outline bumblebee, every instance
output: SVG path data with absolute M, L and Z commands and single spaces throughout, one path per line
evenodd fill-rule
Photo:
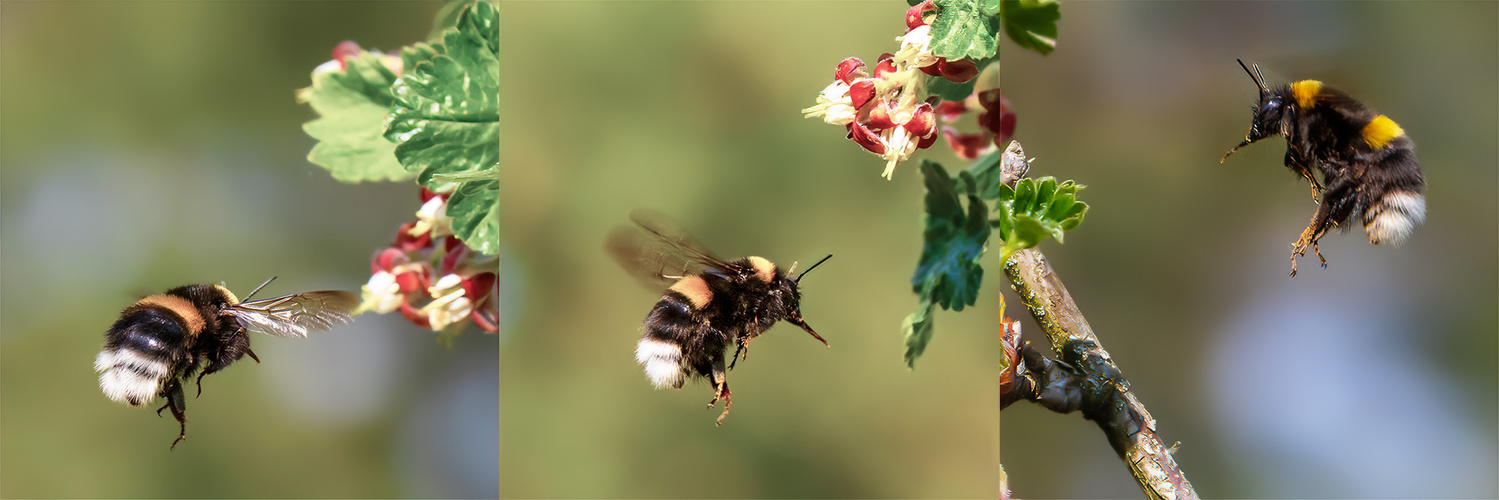
M 726 375 L 742 357 L 747 359 L 749 342 L 782 320 L 799 327 L 827 346 L 827 342 L 804 321 L 800 309 L 800 278 L 832 256 L 828 255 L 792 279 L 795 265 L 786 273 L 765 258 L 752 256 L 728 262 L 716 256 L 662 215 L 638 210 L 630 215 L 635 227 L 620 227 L 611 234 L 605 247 L 625 269 L 649 286 L 667 288 L 642 325 L 644 333 L 636 348 L 635 357 L 656 389 L 680 388 L 688 378 L 704 377 L 712 382 L 715 392 L 707 407 L 711 408 L 722 398 L 725 407 L 715 423 L 719 425 L 728 414 L 731 401 Z M 731 343 L 736 348 L 726 368 L 725 353 Z
M 1342 227 L 1351 219 L 1361 220 L 1371 244 L 1397 244 L 1403 241 L 1425 217 L 1424 178 L 1414 152 L 1414 143 L 1396 122 L 1364 105 L 1347 94 L 1315 80 L 1300 80 L 1273 89 L 1268 88 L 1256 64 L 1252 70 L 1240 60 L 1240 64 L 1259 88 L 1259 101 L 1254 107 L 1252 124 L 1246 138 L 1222 157 L 1221 164 L 1240 148 L 1278 133 L 1287 141 L 1284 165 L 1309 182 L 1318 207 L 1310 222 L 1293 245 L 1291 277 L 1296 275 L 1296 261 L 1310 247 L 1325 269 L 1326 261 L 1318 249 L 1318 242 L 1331 228 Z M 1321 173 L 1322 182 L 1318 181 L 1313 172 Z
M 179 423 L 180 431 L 171 448 L 185 438 L 185 401 L 182 384 L 195 373 L 199 396 L 203 376 L 220 371 L 246 355 L 259 362 L 252 350 L 247 332 L 256 332 L 283 337 L 303 338 L 311 331 L 325 330 L 351 320 L 350 312 L 359 302 L 359 295 L 345 291 L 317 291 L 244 302 L 223 286 L 199 284 L 183 286 L 145 297 L 125 309 L 105 335 L 105 343 L 94 364 L 103 393 L 112 400 L 139 407 L 159 396 L 167 401 L 157 412 L 168 409 Z M 271 281 L 267 281 L 248 295 L 247 300 Z

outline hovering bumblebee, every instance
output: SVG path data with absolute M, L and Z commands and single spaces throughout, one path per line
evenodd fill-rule
M 1240 60 L 1240 64 L 1259 88 L 1259 99 L 1247 137 L 1224 156 L 1220 164 L 1241 147 L 1276 134 L 1284 136 L 1288 147 L 1284 160 L 1285 165 L 1310 183 L 1319 207 L 1293 247 L 1291 276 L 1296 276 L 1296 260 L 1310 246 L 1325 269 L 1326 261 L 1318 249 L 1318 242 L 1331 228 L 1343 226 L 1351 218 L 1360 217 L 1371 244 L 1401 243 L 1425 217 L 1424 178 L 1414 152 L 1414 144 L 1399 125 L 1342 92 L 1315 80 L 1296 81 L 1273 89 L 1267 87 L 1257 65 L 1252 70 Z M 1321 184 L 1313 174 L 1314 170 L 1323 174 Z
M 792 279 L 789 272 L 783 272 L 769 261 L 756 255 L 729 262 L 719 258 L 660 214 L 638 210 L 630 215 L 637 228 L 621 227 L 612 232 L 605 247 L 626 270 L 646 284 L 667 289 L 645 319 L 642 329 L 644 334 L 637 347 L 635 357 L 656 389 L 680 388 L 688 377 L 705 377 L 713 383 L 715 392 L 707 407 L 712 408 L 720 398 L 726 403 L 715 423 L 720 424 L 729 412 L 730 392 L 725 375 L 747 351 L 749 342 L 782 319 L 799 327 L 827 346 L 827 342 L 803 320 L 799 306 L 800 297 L 799 280 L 808 272 L 832 256 L 828 255 Z M 737 347 L 726 369 L 724 353 L 731 342 Z
M 251 350 L 246 332 L 257 332 L 283 337 L 305 337 L 311 331 L 325 330 L 351 320 L 349 312 L 359 303 L 359 295 L 345 291 L 317 291 L 247 302 L 243 302 L 224 286 L 200 284 L 183 286 L 143 298 L 124 310 L 105 336 L 106 341 L 94 364 L 103 393 L 112 400 L 139 407 L 161 395 L 167 402 L 156 413 L 169 408 L 181 427 L 172 447 L 185 438 L 185 403 L 182 386 L 186 379 L 203 367 L 196 380 L 200 396 L 202 376 L 220 371 L 247 354 L 258 363 L 259 359 Z M 252 296 L 267 284 L 268 280 L 245 298 Z

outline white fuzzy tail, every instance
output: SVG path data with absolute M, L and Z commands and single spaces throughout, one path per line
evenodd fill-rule
M 679 345 L 646 337 L 641 339 L 636 349 L 636 360 L 645 367 L 646 375 L 657 389 L 678 388 L 682 386 L 685 380 L 686 374 L 682 364 L 682 353 Z
M 1378 245 L 1387 243 L 1397 245 L 1405 240 L 1418 224 L 1425 219 L 1425 202 L 1422 194 L 1405 191 L 1390 191 L 1365 215 L 1365 227 L 1370 243 Z
M 137 406 L 142 405 L 156 397 L 162 383 L 167 377 L 169 368 L 165 362 L 145 357 L 128 350 L 105 350 L 100 352 L 96 358 L 95 365 L 96 372 L 101 372 L 99 379 L 101 389 L 106 396 L 114 401 Z

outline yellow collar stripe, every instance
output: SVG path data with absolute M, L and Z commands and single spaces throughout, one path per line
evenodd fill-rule
M 1290 84 L 1292 94 L 1297 103 L 1301 108 L 1306 109 L 1312 108 L 1315 103 L 1315 97 L 1319 93 L 1322 86 L 1322 82 L 1315 80 L 1304 80 L 1296 82 Z
M 1384 115 L 1379 115 L 1364 126 L 1361 132 L 1364 139 L 1371 148 L 1377 149 L 1381 148 L 1394 138 L 1403 136 L 1404 132 L 1402 128 L 1392 120 Z

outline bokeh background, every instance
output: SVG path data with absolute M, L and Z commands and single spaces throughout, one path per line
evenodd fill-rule
M 348 326 L 300 341 L 259 336 L 252 342 L 263 363 L 247 360 L 203 380 L 203 395 L 188 401 L 188 439 L 168 452 L 178 428 L 170 416 L 114 403 L 101 395 L 91 365 L 106 330 L 122 309 L 142 295 L 187 283 L 223 283 L 243 295 L 270 276 L 280 276 L 262 294 L 357 288 L 369 278 L 369 258 L 420 205 L 411 183 L 342 185 L 304 159 L 313 142 L 299 127 L 315 113 L 294 100 L 294 90 L 310 85 L 310 73 L 342 39 L 388 51 L 425 38 L 440 4 L 409 2 L 4 2 L 0 9 L 0 320 L 0 498 L 491 498 L 497 496 L 497 337 L 469 329 L 448 348 L 399 317 L 364 315 Z
M 874 58 L 895 48 L 905 5 L 889 2 L 757 2 L 503 3 L 503 253 L 500 480 L 505 497 L 640 498 L 993 498 L 1002 458 L 1017 496 L 1027 498 L 1134 498 L 1140 491 L 1093 423 L 1023 404 L 997 411 L 996 270 L 991 262 L 978 305 L 961 313 L 938 312 L 934 340 L 914 371 L 903 366 L 900 321 L 917 306 L 908 281 L 920 250 L 922 186 L 914 162 L 897 168 L 893 182 L 878 177 L 884 163 L 843 138 L 843 129 L 800 117 L 844 57 Z M 1496 493 L 1496 315 L 1499 245 L 1496 197 L 1499 7 L 1492 3 L 1338 2 L 1063 2 L 1058 50 L 1045 58 L 1003 41 L 1003 84 L 1035 174 L 1077 179 L 1094 210 L 1064 245 L 1046 241 L 1042 247 L 1148 408 L 1202 497 L 1493 497 Z M 632 357 L 640 322 L 660 293 L 635 284 L 602 250 L 605 235 L 638 206 L 667 212 L 726 258 L 757 254 L 784 265 L 835 256 L 804 281 L 803 313 L 833 347 L 826 349 L 792 326 L 774 327 L 730 376 L 737 405 L 722 427 L 714 427 L 708 384 L 654 392 Z M 1372 248 L 1360 231 L 1326 237 L 1327 270 L 1304 257 L 1300 277 L 1288 278 L 1288 249 L 1315 209 L 1306 184 L 1280 165 L 1285 145 L 1277 138 L 1246 148 L 1222 166 L 1217 159 L 1246 132 L 1256 90 L 1233 59 L 1259 62 L 1273 82 L 1314 77 L 1340 87 L 1399 122 L 1414 139 L 1428 180 L 1428 220 L 1402 248 Z M 960 167 L 953 156 L 934 148 L 920 155 Z

